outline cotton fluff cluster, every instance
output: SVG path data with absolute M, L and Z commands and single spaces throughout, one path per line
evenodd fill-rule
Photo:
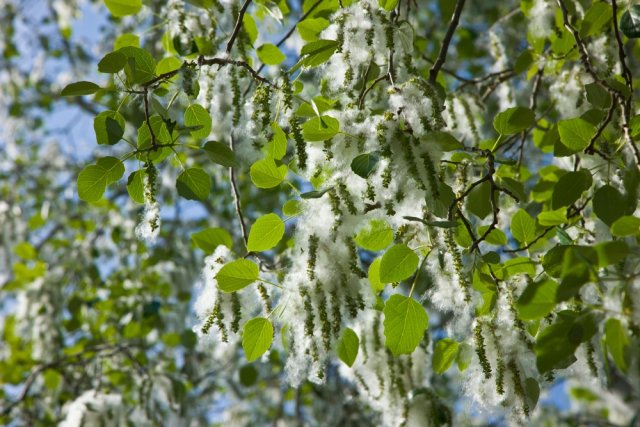
M 573 118 L 579 115 L 587 109 L 589 105 L 585 102 L 584 95 L 584 86 L 592 81 L 591 77 L 581 73 L 581 64 L 575 64 L 571 70 L 563 70 L 559 75 L 554 76 L 549 88 L 549 93 L 551 98 L 554 102 L 556 109 L 560 114 L 563 119 Z
M 504 45 L 499 35 L 493 31 L 489 31 L 489 41 L 490 53 L 494 60 L 494 64 L 490 69 L 491 72 L 498 72 L 510 68 Z M 516 105 L 516 100 L 510 83 L 508 81 L 501 83 L 496 91 L 499 102 L 499 109 L 503 111 Z
M 350 368 L 343 364 L 340 365 L 340 374 L 356 384 L 360 391 L 360 399 L 382 415 L 382 425 L 391 426 L 404 423 L 415 426 L 441 425 L 434 421 L 439 411 L 438 398 L 429 392 L 430 383 L 427 374 L 430 370 L 431 352 L 424 346 L 419 346 L 412 354 L 404 356 L 393 356 L 384 344 L 384 336 L 383 317 L 379 311 L 367 310 L 359 315 L 352 326 L 361 339 L 359 354 L 354 365 Z M 412 390 L 421 390 L 421 393 L 411 393 Z
M 550 0 L 534 0 L 533 5 L 528 14 L 528 29 L 530 34 L 536 39 L 547 38 L 552 32 L 554 28 L 554 22 L 555 8 Z
M 484 136 L 482 132 L 482 123 L 480 119 L 482 115 L 481 105 L 478 99 L 465 93 L 464 95 L 456 96 L 448 98 L 445 104 L 444 118 L 447 125 L 447 130 L 463 141 L 469 141 L 473 146 L 477 146 Z
M 156 190 L 157 170 L 150 161 L 144 171 L 143 185 L 145 206 L 142 218 L 135 230 L 136 236 L 141 240 L 151 243 L 155 243 L 159 234 L 161 225 L 160 208 L 159 204 L 156 199 Z
M 108 394 L 102 393 L 97 390 L 87 390 L 65 408 L 66 418 L 58 425 L 61 427 L 80 427 L 98 425 L 106 427 L 118 427 L 126 424 L 126 420 L 127 416 L 126 409 L 123 405 L 122 396 L 117 394 Z

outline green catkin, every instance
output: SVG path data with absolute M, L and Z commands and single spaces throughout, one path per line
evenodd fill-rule
M 511 359 L 508 364 L 508 367 L 512 375 L 514 386 L 515 394 L 519 397 L 522 402 L 522 409 L 526 417 L 529 417 L 530 411 L 529 405 L 528 405 L 524 388 L 523 387 L 521 381 L 520 371 L 517 366 L 515 360 Z
M 591 340 L 590 340 L 586 342 L 586 348 L 587 362 L 591 374 L 594 378 L 598 378 L 598 372 L 595 360 L 595 349 L 593 344 Z
M 340 309 L 341 303 L 338 298 L 338 294 L 337 289 L 334 288 L 330 293 L 331 298 L 332 316 L 333 319 L 332 324 L 332 332 L 334 337 L 338 337 L 342 321 L 342 317 Z
M 345 243 L 349 251 L 350 261 L 350 271 L 362 278 L 368 277 L 367 274 L 360 268 L 359 263 L 359 258 L 356 245 L 352 237 L 348 235 L 345 239 Z
M 379 314 L 374 316 L 373 325 L 373 341 L 374 347 L 373 347 L 375 351 L 379 351 L 381 347 L 382 343 L 381 338 L 379 333 L 380 329 L 380 318 Z
M 208 316 L 202 326 L 201 330 L 202 334 L 208 334 L 208 333 L 215 322 L 216 318 L 213 310 Z
M 309 241 L 307 269 L 308 276 L 310 280 L 315 280 L 315 269 L 317 258 L 317 254 L 319 239 L 316 235 L 312 235 L 309 237 Z
M 323 151 L 325 154 L 325 159 L 328 161 L 333 160 L 334 156 L 332 149 L 332 142 L 333 142 L 332 138 L 325 140 L 323 144 Z
M 488 360 L 486 353 L 484 337 L 482 333 L 482 323 L 479 319 L 474 329 L 474 336 L 475 350 L 477 355 L 485 377 L 485 379 L 490 379 L 492 375 L 491 365 Z
M 344 42 L 344 38 L 345 26 L 346 16 L 345 14 L 341 14 L 337 19 L 337 23 L 338 25 L 336 41 L 337 45 L 336 50 L 337 53 L 343 53 Z
M 226 327 L 224 323 L 224 314 L 222 311 L 219 298 L 217 299 L 215 305 L 214 304 L 213 316 L 215 320 L 215 323 L 219 330 L 221 334 L 221 338 L 222 342 L 228 342 L 228 333 Z
M 423 79 L 416 80 L 421 89 L 426 97 L 431 100 L 432 107 L 432 111 L 431 120 L 433 123 L 433 125 L 429 127 L 435 130 L 440 130 L 446 126 L 442 113 L 445 109 L 444 105 L 444 101 L 433 85 L 427 81 Z
M 364 190 L 363 198 L 366 200 L 375 201 L 376 194 L 375 193 L 375 188 L 371 182 L 367 180 L 367 187 L 365 191 Z
M 394 205 L 393 201 L 387 201 L 384 206 L 385 210 L 385 212 L 388 216 L 392 216 L 396 214 L 395 207 L 395 203 Z
M 347 70 L 346 68 L 344 79 L 344 84 L 342 84 L 346 87 L 350 86 L 353 81 L 354 75 L 354 71 L 352 66 L 351 65 L 350 56 L 348 52 L 343 53 L 344 61 L 347 65 Z
M 340 204 L 340 199 L 335 189 L 336 188 L 332 188 L 326 193 L 328 194 L 332 212 L 335 217 L 335 222 L 333 226 L 334 232 L 341 225 L 342 221 L 342 212 Z
M 233 316 L 231 324 L 231 331 L 236 334 L 240 328 L 239 326 L 242 315 L 242 309 L 240 299 L 237 292 L 231 293 L 231 298 L 232 310 Z
M 312 340 L 311 343 L 311 354 L 310 352 L 313 361 L 316 362 L 318 362 L 320 358 L 319 357 L 319 350 L 316 342 L 314 341 L 316 340 Z
M 295 144 L 295 151 L 297 159 L 297 165 L 298 169 L 302 170 L 306 170 L 307 164 L 307 159 L 306 144 L 304 139 L 302 135 L 302 132 L 299 120 L 297 117 L 292 115 L 292 116 L 289 120 L 289 124 L 290 128 Z
M 348 212 L 352 215 L 357 215 L 358 212 L 354 203 L 353 202 L 352 197 L 346 186 L 343 182 L 339 182 L 337 186 L 339 195 L 342 202 L 346 205 Z
M 474 145 L 478 145 L 481 140 L 470 106 L 468 101 L 465 97 L 461 97 L 457 99 L 463 107 L 465 116 L 473 137 Z
M 448 229 L 445 233 L 445 241 L 448 250 L 452 257 L 455 271 L 458 278 L 458 283 L 462 289 L 464 294 L 464 298 L 465 302 L 471 302 L 471 296 L 469 290 L 469 285 L 466 279 L 463 269 L 462 257 L 454 240 L 454 234 L 452 230 Z
M 349 314 L 350 318 L 354 318 L 357 316 L 358 310 L 358 305 L 356 301 L 353 297 L 353 296 L 348 293 L 347 293 L 345 298 L 347 307 L 347 310 Z
M 260 283 L 257 288 L 265 309 L 265 312 L 267 315 L 271 313 L 271 304 L 270 297 L 266 288 L 263 283 Z
M 434 200 L 437 200 L 439 196 L 439 188 L 437 175 L 433 161 L 429 155 L 428 150 L 422 153 L 421 157 L 423 161 L 423 165 L 426 172 L 427 179 L 428 185 L 431 195 Z
M 504 389 L 504 385 L 505 367 L 502 359 L 499 355 L 497 359 L 496 375 L 495 380 L 496 386 L 496 390 L 499 395 L 503 395 L 505 391 Z
M 312 336 L 314 331 L 314 318 L 313 307 L 310 295 L 308 289 L 304 287 L 301 287 L 299 292 L 304 301 L 304 307 L 306 315 L 304 323 L 305 325 L 305 336 Z
M 357 148 L 359 153 L 361 153 L 365 151 L 366 142 L 366 138 L 365 135 L 361 134 L 360 133 L 357 137 Z
M 509 286 L 506 286 L 506 292 L 509 310 L 513 317 L 514 327 L 518 330 L 518 334 L 520 338 L 530 350 L 533 350 L 533 343 L 529 337 L 524 324 L 518 315 L 514 298 L 513 288 Z
M 290 80 L 289 79 L 288 73 L 282 71 L 281 75 L 282 79 L 281 88 L 283 96 L 284 111 L 293 110 L 293 92 Z
M 236 67 L 232 67 L 230 72 L 231 76 L 231 86 L 233 97 L 232 101 L 233 107 L 233 121 L 234 127 L 238 125 L 240 121 L 242 112 L 241 97 L 241 90 L 239 85 L 238 72 Z
M 329 351 L 331 344 L 331 323 L 329 319 L 327 308 L 327 299 L 325 294 L 321 283 L 317 281 L 316 286 L 316 295 L 319 301 L 318 307 L 318 311 L 321 324 L 322 341 L 325 352 Z
M 151 204 L 156 202 L 156 192 L 157 172 L 154 163 L 150 161 L 145 164 L 145 170 L 146 182 L 144 186 L 144 194 L 145 202 Z M 154 230 L 156 228 L 151 228 Z
M 426 191 L 426 187 L 424 183 L 420 177 L 414 153 L 412 149 L 411 144 L 400 140 L 404 160 L 407 164 L 409 173 L 416 183 L 421 190 Z
M 392 178 L 392 167 L 391 163 L 389 163 L 384 170 L 382 174 L 383 184 L 383 188 L 388 188 L 391 182 Z
M 358 382 L 368 395 L 371 396 L 371 392 L 369 387 L 366 383 L 363 377 L 359 372 L 355 371 L 354 372 L 354 377 L 356 378 Z

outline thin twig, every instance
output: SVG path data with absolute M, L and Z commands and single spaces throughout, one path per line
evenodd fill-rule
M 230 179 L 230 183 L 232 188 L 232 192 L 234 200 L 235 209 L 240 223 L 243 238 L 246 248 L 248 241 L 248 235 L 241 207 L 240 200 L 239 192 L 237 186 L 235 178 L 235 172 L 233 167 L 229 168 Z M 234 150 L 234 143 L 233 136 L 230 136 L 230 142 L 229 144 L 232 151 Z
M 245 0 L 239 12 L 237 20 L 234 28 L 230 38 L 226 46 L 226 54 L 230 54 L 234 43 L 239 33 L 241 27 L 243 23 L 243 17 L 247 9 L 251 2 L 251 0 Z
M 464 6 L 465 0 L 457 0 L 456 6 L 446 34 L 443 40 L 439 54 L 429 74 L 429 80 L 431 83 L 435 83 L 440 69 L 443 65 L 446 59 L 448 49 L 452 39 L 453 35 L 458 24 L 461 13 Z
M 202 56 L 198 57 L 198 64 L 202 66 L 203 65 L 220 65 L 218 66 L 232 65 L 242 67 L 249 71 L 254 79 L 273 87 L 277 89 L 278 87 L 276 84 L 258 74 L 258 72 L 251 67 L 246 61 L 242 60 L 235 60 L 224 58 L 211 58 L 207 59 Z

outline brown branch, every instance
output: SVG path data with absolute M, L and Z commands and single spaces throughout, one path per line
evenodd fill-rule
M 243 17 L 247 9 L 251 2 L 251 0 L 245 0 L 240 10 L 235 26 L 228 42 L 226 46 L 226 54 L 230 54 L 234 43 L 239 33 L 241 27 L 243 23 Z
M 434 64 L 429 73 L 429 80 L 431 83 L 435 83 L 440 69 L 444 64 L 449 46 L 456 28 L 458 25 L 461 13 L 464 6 L 465 0 L 457 0 L 456 6 L 448 28 L 442 43 L 440 51 Z
M 230 181 L 234 203 L 235 208 L 238 219 L 240 223 L 243 239 L 246 247 L 248 243 L 248 235 L 241 207 L 240 201 L 240 197 L 235 178 L 235 172 L 233 167 L 230 167 L 229 170 L 230 177 Z M 233 136 L 230 136 L 230 140 L 229 144 L 232 151 L 234 151 L 234 143 Z
M 242 60 L 235 60 L 224 58 L 213 58 L 207 59 L 203 56 L 198 57 L 198 65 L 217 65 L 221 66 L 232 65 L 242 67 L 249 71 L 253 78 L 263 83 L 273 87 L 277 89 L 278 87 L 276 84 L 258 74 L 258 72 L 251 67 L 246 61 Z

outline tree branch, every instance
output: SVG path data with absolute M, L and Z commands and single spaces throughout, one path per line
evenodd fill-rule
M 446 59 L 448 49 L 452 38 L 459 21 L 460 16 L 466 0 L 457 0 L 456 6 L 446 34 L 443 40 L 439 54 L 434 64 L 429 73 L 429 80 L 431 83 L 435 83 L 440 69 L 443 65 Z
M 243 22 L 243 17 L 247 9 L 251 2 L 251 0 L 245 0 L 241 8 L 234 28 L 230 38 L 226 46 L 226 54 L 230 54 L 235 41 L 237 37 Z

